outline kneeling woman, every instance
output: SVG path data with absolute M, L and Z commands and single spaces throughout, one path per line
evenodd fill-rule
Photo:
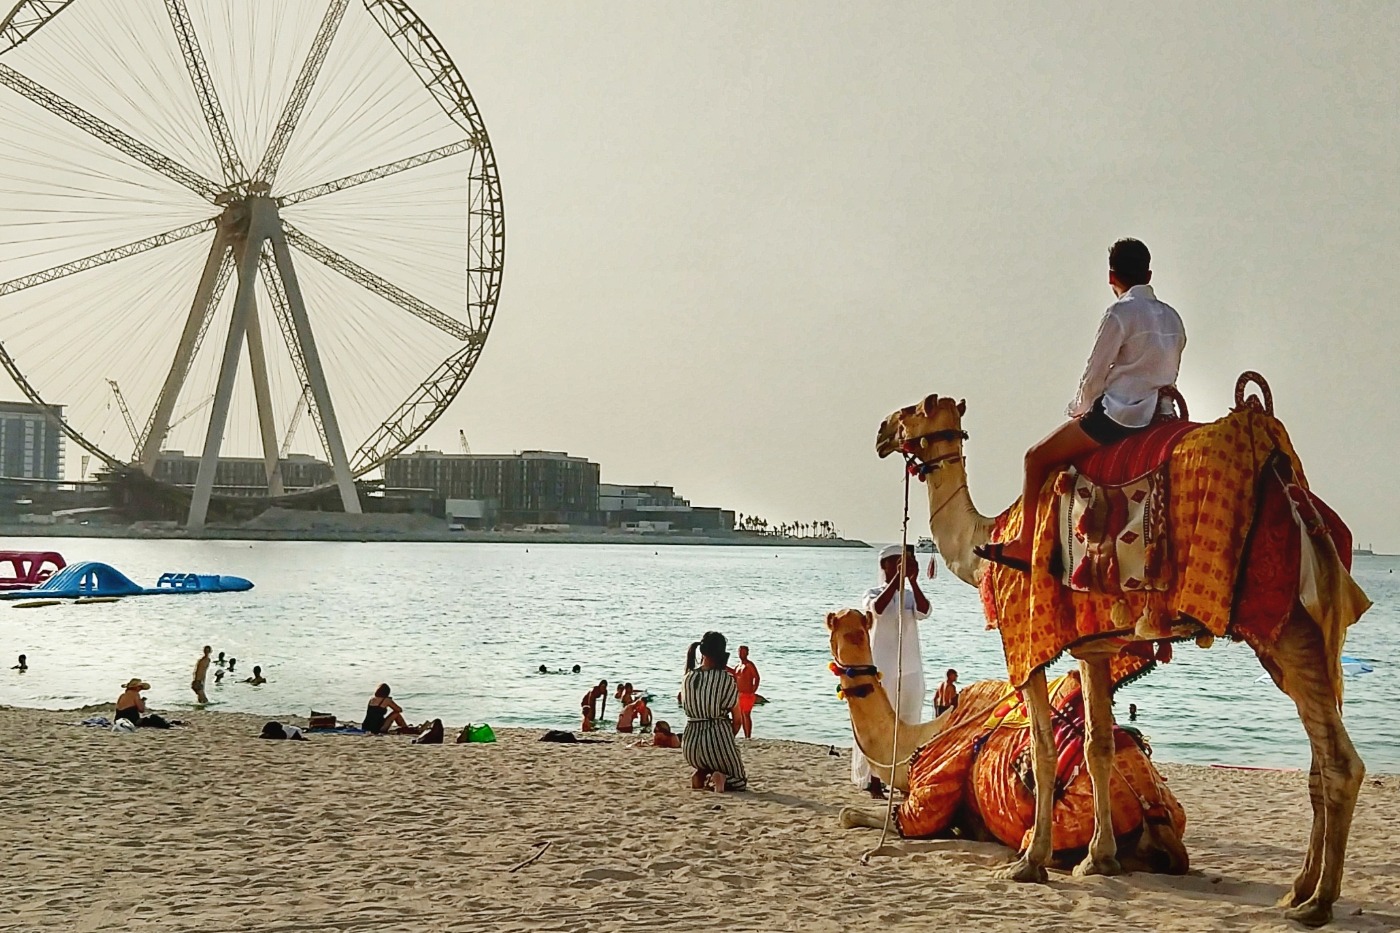
M 706 632 L 700 642 L 692 643 L 688 652 L 682 690 L 682 706 L 688 721 L 682 736 L 682 749 L 687 761 L 695 770 L 691 786 L 697 790 L 708 786 L 717 791 L 745 789 L 746 775 L 734 737 L 733 717 L 739 701 L 737 682 L 727 669 L 728 655 L 725 636 L 717 632 Z M 697 648 L 700 655 L 699 666 L 696 660 Z

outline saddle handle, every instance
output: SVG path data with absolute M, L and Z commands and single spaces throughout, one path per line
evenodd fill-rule
M 1169 385 L 1159 390 L 1159 395 L 1168 398 L 1173 402 L 1177 413 L 1176 418 L 1183 421 L 1189 421 L 1189 412 L 1186 401 L 1181 393 L 1175 385 Z
M 1271 390 L 1263 376 L 1254 371 L 1244 371 L 1237 380 L 1235 390 L 1235 401 L 1234 410 L 1238 411 L 1249 407 L 1273 417 L 1274 413 L 1273 400 Z M 1246 397 L 1246 392 L 1251 382 L 1258 388 L 1258 395 L 1253 395 Z

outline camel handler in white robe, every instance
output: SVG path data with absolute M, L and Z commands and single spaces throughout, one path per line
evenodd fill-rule
M 862 609 L 875 617 L 870 634 L 872 659 L 881 676 L 880 684 L 903 722 L 921 722 L 926 689 L 919 639 L 918 621 L 928 617 L 931 604 L 917 583 L 918 569 L 914 547 L 910 545 L 907 550 L 896 544 L 886 547 L 880 552 L 879 562 L 883 583 L 866 591 Z M 856 786 L 867 790 L 875 799 L 886 799 L 881 780 L 872 774 L 868 763 L 858 747 L 852 747 L 852 780 Z M 904 582 L 904 613 L 900 616 L 900 581 Z M 903 627 L 902 657 L 900 633 L 901 623 Z M 897 682 L 899 686 L 899 699 L 894 697 Z

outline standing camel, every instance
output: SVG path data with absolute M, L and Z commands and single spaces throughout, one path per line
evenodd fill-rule
M 1339 891 L 1353 810 L 1365 770 L 1342 722 L 1340 654 L 1346 629 L 1370 605 L 1343 565 L 1351 549 L 1347 530 L 1306 488 L 1301 469 L 1261 378 L 1247 373 L 1237 385 L 1235 411 L 1219 421 L 1179 434 L 1167 462 L 1174 582 L 1164 593 L 1116 595 L 1063 590 L 1054 574 L 1058 477 L 1051 476 L 1041 500 L 1030 574 L 982 561 L 972 548 L 1016 533 L 1021 519 L 1018 503 L 996 518 L 978 513 L 969 494 L 964 456 L 966 403 L 933 395 L 884 419 L 876 438 L 878 456 L 904 453 L 911 471 L 927 484 L 931 534 L 952 573 L 980 589 L 990 625 L 1000 629 L 1011 682 L 1019 687 L 1031 716 L 1036 804 L 1034 828 L 1024 852 L 1001 876 L 1018 882 L 1044 881 L 1050 853 L 1055 764 L 1045 665 L 1067 650 L 1078 659 L 1086 705 L 1086 759 L 1092 780 L 1096 826 L 1086 857 L 1074 870 L 1076 875 L 1120 873 L 1107 793 L 1112 765 L 1112 689 L 1169 657 L 1171 642 L 1194 638 L 1203 648 L 1219 635 L 1248 642 L 1277 686 L 1294 701 L 1310 743 L 1312 830 L 1303 865 L 1282 903 L 1290 919 L 1315 927 L 1329 922 Z M 1266 403 L 1243 397 L 1248 378 L 1259 383 Z

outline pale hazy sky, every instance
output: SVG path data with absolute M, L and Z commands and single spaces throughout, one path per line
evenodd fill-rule
M 1392 3 L 524 3 L 415 0 L 413 5 L 451 52 L 484 115 L 499 163 L 507 216 L 506 274 L 495 327 L 465 392 L 421 443 L 454 451 L 462 428 L 477 452 L 554 448 L 599 461 L 605 482 L 670 483 L 693 501 L 783 520 L 833 519 L 847 534 L 885 541 L 898 536 L 901 466 L 874 458 L 873 435 L 884 414 L 933 392 L 967 399 L 971 488 L 983 512 L 999 512 L 1017 493 L 1022 450 L 1061 422 L 1111 293 L 1105 281 L 1105 249 L 1118 236 L 1139 236 L 1153 249 L 1158 294 L 1180 310 L 1190 336 L 1180 383 L 1198 420 L 1224 415 L 1239 371 L 1264 372 L 1314 488 L 1348 520 L 1360 543 L 1400 551 L 1400 504 L 1382 481 L 1395 475 L 1397 388 L 1400 182 L 1396 143 L 1400 5 Z M 208 246 L 195 240 L 7 298 L 0 308 L 0 338 L 57 401 L 84 409 L 111 450 L 126 443 L 104 379 L 119 378 L 142 422 L 153 401 Z M 25 129 L 0 136 L 0 193 L 19 222 L 0 242 L 0 279 L 60 261 L 39 254 L 64 243 L 64 260 L 207 216 L 208 205 L 139 187 L 113 153 L 8 95 L 0 115 Z M 201 140 L 199 111 L 157 1 L 72 4 L 42 35 L 6 58 L 208 173 L 219 167 L 190 149 Z M 438 145 L 394 97 L 373 97 L 398 62 L 360 8 L 343 29 L 287 164 L 309 184 Z M 405 314 L 333 295 L 335 275 L 304 262 L 324 353 L 345 375 L 339 414 L 361 436 L 445 354 Z M 443 256 L 460 213 L 446 160 L 393 205 L 411 220 L 380 229 L 386 202 L 329 199 L 305 223 L 431 299 L 460 281 L 460 256 Z M 233 73 L 294 75 L 321 7 L 287 6 L 248 42 L 225 33 L 262 6 L 194 3 L 211 62 Z M 230 97 L 232 115 L 274 124 L 278 101 L 259 85 Z M 301 384 L 289 371 L 272 373 L 283 425 Z M 217 342 L 206 366 L 181 405 L 211 396 Z M 225 446 L 256 450 L 259 437 L 246 416 Z M 22 199 L 41 195 L 73 213 L 24 213 Z M 204 429 L 190 420 L 172 443 L 196 450 Z M 405 270 L 418 257 L 446 264 L 434 280 Z M 926 528 L 927 506 L 916 493 L 912 535 Z M 357 111 L 341 95 L 359 87 L 374 99 Z M 101 181 L 102 197 L 73 198 Z M 358 114 L 347 135 L 335 116 Z M 154 87 L 155 106 L 131 97 Z
M 1015 495 L 1022 449 L 1060 422 L 1111 294 L 1105 282 L 1105 249 L 1117 236 L 1140 236 L 1154 251 L 1157 293 L 1180 310 L 1190 334 L 1180 383 L 1197 419 L 1224 415 L 1240 370 L 1264 372 L 1315 489 L 1348 520 L 1360 542 L 1400 551 L 1400 505 L 1384 480 L 1395 475 L 1399 331 L 1394 320 L 1400 192 L 1396 140 L 1400 5 L 1364 4 L 503 3 L 421 0 L 415 6 L 449 48 L 481 107 L 499 159 L 507 213 L 507 267 L 499 316 L 477 373 L 432 439 L 448 447 L 461 426 L 476 450 L 565 449 L 600 461 L 605 482 L 670 482 L 693 500 L 784 519 L 831 518 L 850 534 L 888 541 L 899 533 L 900 467 L 873 455 L 874 430 L 885 414 L 930 392 L 967 398 L 971 487 L 983 512 L 997 512 Z M 912 525 L 924 529 L 928 508 L 917 494 Z

